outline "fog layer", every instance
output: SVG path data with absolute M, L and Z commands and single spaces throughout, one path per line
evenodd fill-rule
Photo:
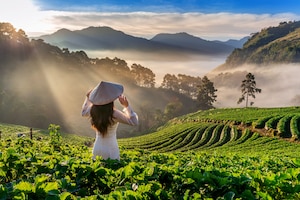
M 129 67 L 134 63 L 139 64 L 147 68 L 151 69 L 156 76 L 156 86 L 159 87 L 164 77 L 167 73 L 176 75 L 179 74 L 183 74 L 193 76 L 203 76 L 212 70 L 217 66 L 224 63 L 228 55 L 220 55 L 213 57 L 214 56 L 193 55 L 189 55 L 182 53 L 176 54 L 176 55 L 165 52 L 166 53 L 148 52 L 150 53 L 127 51 L 87 51 L 88 57 L 96 58 L 111 57 L 109 58 L 117 57 L 123 59 L 127 62 Z
M 215 84 L 215 86 L 218 90 L 217 95 L 218 95 L 217 102 L 215 105 L 217 107 L 232 107 L 245 106 L 244 102 L 238 105 L 237 102 L 242 95 L 240 86 L 243 80 L 245 79 L 248 72 L 254 74 L 256 82 L 256 87 L 262 89 L 262 93 L 256 93 L 256 98 L 249 100 L 255 102 L 253 106 L 260 107 L 275 107 L 296 106 L 300 105 L 300 77 L 299 79 L 300 69 L 297 64 L 281 64 L 279 65 L 258 66 L 254 65 L 245 65 L 235 69 L 226 71 L 220 72 L 209 73 L 208 75 Z

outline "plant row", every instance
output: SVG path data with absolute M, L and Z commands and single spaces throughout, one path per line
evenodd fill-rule
M 242 156 L 234 154 L 229 145 L 225 151 L 209 153 L 192 151 L 188 153 L 161 153 L 143 150 L 121 150 L 121 161 L 92 159 L 88 147 L 66 144 L 58 149 L 54 148 L 46 141 L 33 141 L 26 139 L 1 141 L 0 167 L 0 199 L 113 199 L 251 199 L 299 199 L 300 189 L 300 157 L 291 158 L 285 152 L 279 157 L 277 153 L 269 156 L 260 156 L 252 152 L 250 156 Z M 252 145 L 262 138 L 267 137 L 256 137 L 241 143 L 236 140 L 234 147 Z M 265 147 L 265 151 L 272 152 L 271 148 Z M 242 152 L 243 148 L 237 150 Z M 299 151 L 299 147 L 294 149 Z
M 178 151 L 182 152 L 194 150 L 196 151 L 200 150 L 211 149 L 219 147 L 225 145 L 229 146 L 232 145 L 245 142 L 254 135 L 253 132 L 248 129 L 241 130 L 234 126 L 226 124 L 206 123 L 200 123 L 189 123 L 173 125 L 172 128 L 169 127 L 148 135 L 119 140 L 119 144 L 124 147 L 128 149 L 138 148 L 139 149 L 145 149 L 153 151 L 168 152 Z

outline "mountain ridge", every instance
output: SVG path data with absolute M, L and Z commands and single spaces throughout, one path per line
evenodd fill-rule
M 61 29 L 51 34 L 39 36 L 35 39 L 43 39 L 44 41 L 62 48 L 89 50 L 136 50 L 144 52 L 163 52 L 187 54 L 210 55 L 220 55 L 218 54 L 229 55 L 235 48 L 233 41 L 230 45 L 226 42 L 216 41 L 210 41 L 185 33 L 177 33 L 173 34 L 169 33 L 162 33 L 155 35 L 152 39 L 148 39 L 133 36 L 107 26 L 95 27 L 91 26 L 80 30 L 71 31 L 67 29 Z M 240 40 L 234 40 L 238 43 L 245 40 L 243 38 Z
M 154 41 L 172 45 L 176 44 L 179 40 L 182 43 L 178 44 L 179 47 L 193 50 L 198 51 L 202 51 L 208 54 L 210 54 L 213 52 L 217 53 L 221 53 L 229 51 L 232 51 L 235 46 L 231 46 L 221 42 L 209 41 L 189 34 L 185 32 L 180 32 L 182 33 L 169 34 L 171 33 L 162 33 L 158 34 L 151 39 L 151 41 Z

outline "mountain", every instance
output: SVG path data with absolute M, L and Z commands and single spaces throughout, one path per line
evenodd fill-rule
M 228 44 L 218 41 L 210 41 L 199 38 L 183 32 L 184 33 L 168 34 L 159 34 L 152 38 L 151 41 L 157 42 L 174 46 L 179 47 L 183 49 L 188 49 L 192 51 L 201 52 L 205 54 L 225 54 L 232 51 L 235 47 L 236 46 Z
M 278 26 L 274 27 L 264 28 L 260 32 L 253 34 L 251 38 L 244 44 L 242 48 L 236 48 L 228 57 L 225 63 L 214 70 L 215 71 L 221 71 L 225 69 L 230 69 L 238 67 L 245 64 L 268 65 L 272 64 L 295 63 L 300 63 L 300 21 L 295 22 L 281 22 Z
M 231 53 L 235 47 L 233 43 L 229 44 L 224 42 L 208 41 L 185 33 L 167 34 L 159 34 L 149 40 L 144 38 L 135 37 L 113 29 L 109 27 L 89 27 L 84 29 L 72 31 L 65 29 L 61 29 L 54 33 L 49 35 L 44 35 L 35 39 L 42 39 L 46 42 L 62 48 L 68 48 L 72 50 L 106 50 L 132 50 L 142 52 L 156 52 L 159 54 L 162 52 L 172 53 L 187 54 L 210 55 L 224 54 L 227 55 Z
M 245 37 L 244 37 L 241 39 L 240 40 L 230 39 L 224 42 L 216 40 L 215 42 L 220 43 L 226 44 L 230 46 L 232 46 L 236 48 L 242 48 L 245 42 L 246 44 L 247 40 L 251 37 L 247 36 Z
M 42 39 L 47 42 L 53 45 L 56 45 L 60 47 L 64 47 L 72 49 L 93 50 L 121 50 L 128 49 L 153 50 L 157 50 L 163 48 L 163 45 L 149 42 L 147 39 L 134 37 L 126 34 L 120 31 L 117 31 L 108 27 L 91 27 L 84 29 L 75 31 L 71 31 L 66 29 L 61 29 L 54 33 L 49 35 L 40 36 L 38 39 Z

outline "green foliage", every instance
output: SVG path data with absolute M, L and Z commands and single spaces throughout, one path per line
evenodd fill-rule
M 277 128 L 279 135 L 279 136 L 287 138 L 285 137 L 291 137 L 290 125 L 290 121 L 292 117 L 292 115 L 287 115 L 283 117 L 278 121 Z
M 6 160 L 1 155 L 0 160 L 1 166 L 11 166 L 5 169 L 6 174 L 15 174 L 11 176 L 0 175 L 1 179 L 5 177 L 5 181 L 1 180 L 0 189 L 0 197 L 7 199 L 76 199 L 80 198 L 87 199 L 120 199 L 124 198 L 135 199 L 188 199 L 192 198 L 209 199 L 225 199 L 231 197 L 235 199 L 260 199 L 268 196 L 273 199 L 298 199 L 300 190 L 298 177 L 300 173 L 300 159 L 298 155 L 284 150 L 281 156 L 266 145 L 266 138 L 260 137 L 260 141 L 256 137 L 240 146 L 235 146 L 238 151 L 228 148 L 217 151 L 178 153 L 160 153 L 143 150 L 121 150 L 121 161 L 92 159 L 89 153 L 92 150 L 79 146 L 65 145 L 61 152 L 54 151 L 48 148 L 45 142 L 37 141 L 25 144 L 24 148 L 34 153 L 30 154 L 23 148 L 18 148 L 17 140 L 6 141 L 0 145 L 1 152 L 7 150 L 9 156 Z M 261 149 L 253 150 L 246 155 L 244 149 L 249 149 L 254 145 L 259 146 L 259 142 L 264 144 L 265 149 L 270 154 L 262 156 Z M 277 145 L 283 147 L 286 141 Z M 295 146 L 295 150 L 300 148 Z M 19 159 L 24 157 L 27 159 Z
M 299 115 L 300 109 L 299 107 L 288 107 L 284 108 L 241 108 L 213 109 L 205 111 L 200 111 L 179 117 L 169 121 L 166 125 L 159 128 L 156 132 L 142 136 L 123 139 L 119 139 L 119 143 L 127 148 L 137 148 L 161 151 L 161 152 L 176 151 L 205 150 L 208 148 L 215 149 L 224 146 L 233 146 L 236 144 L 241 144 L 245 142 L 257 132 L 262 135 L 274 136 L 278 134 L 279 137 L 284 137 L 292 140 L 296 140 L 297 131 L 299 131 L 299 127 L 292 124 L 291 120 L 284 120 L 281 118 L 291 118 Z M 293 122 L 295 124 L 298 119 L 297 120 Z
M 252 34 L 251 38 L 245 43 L 242 49 L 235 49 L 232 53 L 227 59 L 225 64 L 221 67 L 226 68 L 233 67 L 237 67 L 244 64 L 251 63 L 261 64 L 280 63 L 291 63 L 300 62 L 299 56 L 300 52 L 300 37 L 299 32 L 300 24 L 299 20 L 294 22 L 281 22 L 278 26 L 274 27 L 270 27 L 262 29 L 259 33 Z
M 143 136 L 118 140 L 121 147 L 121 161 L 113 160 L 92 159 L 90 148 L 76 143 L 59 134 L 59 126 L 53 124 L 49 125 L 49 131 L 55 136 L 59 136 L 61 144 L 59 151 L 48 145 L 52 140 L 51 136 L 41 141 L 25 138 L 1 139 L 0 146 L 0 199 L 7 199 L 167 199 L 290 199 L 300 199 L 300 167 L 299 144 L 290 142 L 276 137 L 263 137 L 260 133 L 252 131 L 253 125 L 260 120 L 258 130 L 272 118 L 290 118 L 290 120 L 280 120 L 285 123 L 295 124 L 299 119 L 299 107 L 289 107 L 287 108 L 270 108 L 216 109 L 201 111 L 173 119 L 153 133 Z M 11 127 L 11 135 L 15 132 Z
M 266 123 L 267 122 L 271 119 L 273 119 L 273 117 L 271 116 L 266 116 L 268 117 L 264 117 L 257 120 L 252 123 L 253 127 L 256 128 L 264 128 Z
M 61 145 L 62 141 L 61 140 L 61 135 L 59 131 L 60 130 L 60 126 L 59 125 L 51 124 L 50 124 L 48 128 L 50 137 L 50 143 L 55 149 L 59 149 Z
M 278 115 L 280 116 L 273 116 L 268 120 L 265 122 L 265 129 L 276 129 L 276 126 L 278 122 L 282 117 L 283 116 Z
M 293 116 L 292 117 L 290 123 L 290 128 L 292 136 L 293 139 L 298 140 L 300 137 L 300 115 L 295 115 Z
M 171 116 L 175 116 L 179 114 L 181 110 L 183 105 L 182 104 L 182 103 L 178 101 L 173 101 L 175 102 L 171 102 L 167 104 L 164 110 L 164 118 L 169 119 L 167 120 L 174 118 Z

